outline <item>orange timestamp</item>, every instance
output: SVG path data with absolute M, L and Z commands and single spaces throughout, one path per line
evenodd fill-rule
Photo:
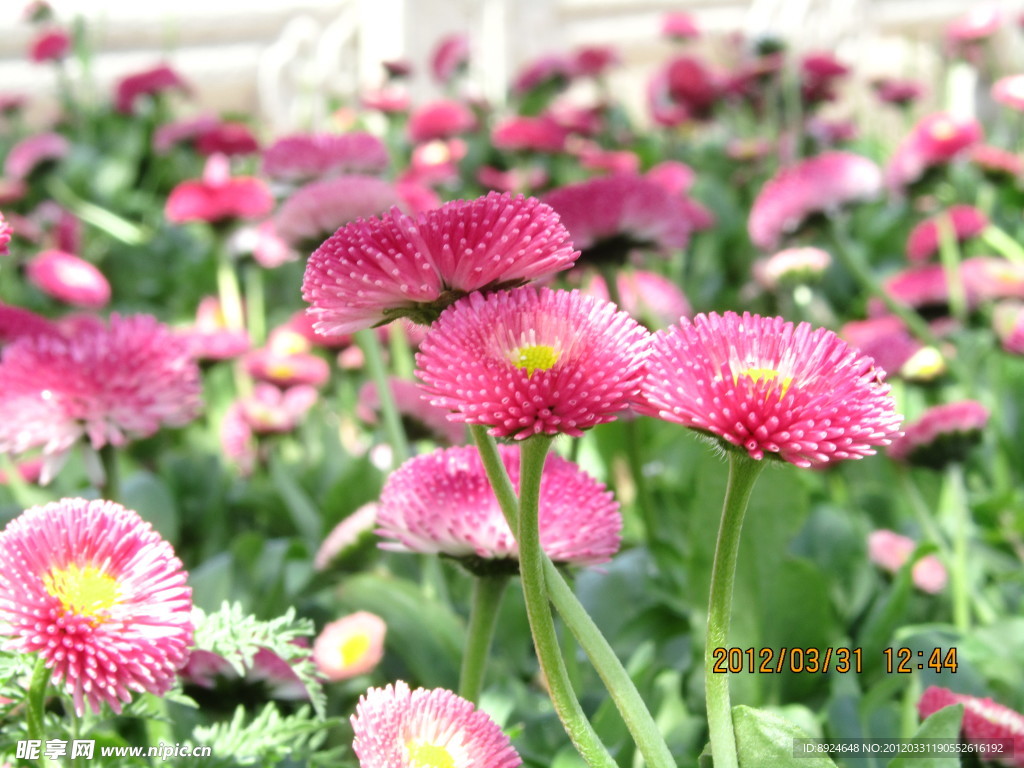
M 720 674 L 748 672 L 753 673 L 829 673 L 861 673 L 863 669 L 863 648 L 805 648 L 797 647 L 765 648 L 731 648 L 717 647 L 712 649 L 713 664 L 711 672 Z M 882 652 L 886 672 L 899 674 L 928 669 L 938 672 L 944 671 L 957 672 L 957 649 L 952 647 L 947 649 L 937 648 L 919 651 L 908 648 L 886 648 Z

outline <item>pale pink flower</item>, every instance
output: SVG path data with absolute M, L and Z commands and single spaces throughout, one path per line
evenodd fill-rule
M 306 181 L 345 173 L 362 174 L 374 174 L 386 170 L 390 162 L 385 144 L 373 135 L 365 132 L 353 132 L 342 134 L 319 133 L 315 134 L 295 134 L 280 138 L 262 152 L 262 171 L 270 177 L 294 181 Z
M 912 262 L 920 263 L 928 260 L 940 250 L 940 224 L 944 219 L 955 241 L 962 242 L 978 235 L 988 226 L 988 218 L 983 211 L 969 205 L 955 205 L 916 225 L 908 236 L 906 247 L 907 258 Z
M 993 314 L 993 327 L 1001 343 L 1004 350 L 1013 354 L 1024 355 L 1024 304 L 1009 301 L 998 304 Z M 0 331 L 0 341 L 4 338 L 1 330 Z
M 728 312 L 723 316 L 700 314 L 654 336 L 641 407 L 642 411 L 719 438 L 747 452 L 755 460 L 771 454 L 798 466 L 807 467 L 874 454 L 876 446 L 888 445 L 898 433 L 902 417 L 896 414 L 889 387 L 872 361 L 825 328 L 814 329 L 807 323 L 795 325 L 780 318 Z
M 9 244 L 13 231 L 13 229 L 9 222 L 4 218 L 2 211 L 0 211 L 0 256 L 7 255 L 9 254 Z
M 970 451 L 981 439 L 982 433 L 990 418 L 989 410 L 979 402 L 971 400 L 963 400 L 931 407 L 915 420 L 904 427 L 904 434 L 893 441 L 888 451 L 889 456 L 899 461 L 940 469 L 949 463 L 966 459 Z
M 402 418 L 406 433 L 411 439 L 427 438 L 451 445 L 463 443 L 466 438 L 466 431 L 463 425 L 449 420 L 443 411 L 432 406 L 423 399 L 418 386 L 410 380 L 392 377 L 388 380 L 396 408 Z M 367 381 L 359 390 L 355 413 L 357 417 L 370 426 L 377 426 L 380 421 L 379 413 L 380 401 L 378 390 L 375 382 Z
M 445 99 L 432 102 L 419 107 L 410 116 L 407 129 L 408 136 L 411 142 L 418 143 L 439 139 L 449 138 L 467 132 L 476 126 L 476 116 L 463 102 Z
M 254 387 L 251 395 L 239 399 L 238 404 L 242 417 L 255 434 L 287 433 L 295 429 L 308 411 L 317 401 L 319 397 L 316 388 L 308 385 L 296 385 L 283 390 L 274 385 L 259 381 Z
M 1003 765 L 1015 768 L 1024 768 L 1024 715 L 998 703 L 992 699 L 956 693 L 951 690 L 936 686 L 929 686 L 918 701 L 918 712 L 922 719 L 948 706 L 962 703 L 964 710 L 961 732 L 968 742 L 1001 739 L 1013 740 L 1012 749 L 1004 749 L 1005 758 L 988 753 Z
M 497 724 L 470 702 L 445 689 L 417 689 L 413 692 L 405 682 L 399 681 L 384 688 L 371 688 L 361 697 L 351 720 L 354 735 L 353 748 L 360 762 L 360 768 L 410 768 L 432 764 L 457 768 L 515 768 L 521 764 L 521 759 Z
M 436 450 L 410 459 L 389 476 L 382 491 L 377 514 L 377 534 L 386 540 L 380 546 L 386 549 L 490 560 L 518 560 L 518 545 L 504 517 L 475 445 Z M 553 453 L 546 458 L 540 486 L 539 519 L 541 546 L 553 561 L 575 565 L 593 565 L 606 562 L 619 550 L 621 521 L 618 505 L 606 488 L 575 464 Z M 514 485 L 518 484 L 520 467 L 519 450 L 513 446 L 499 445 L 500 457 Z
M 680 316 L 692 314 L 692 308 L 687 298 L 679 286 L 666 277 L 653 272 L 642 270 L 625 270 L 617 272 L 616 279 L 622 309 L 651 329 L 664 327 L 676 321 Z M 604 277 L 596 273 L 586 287 L 584 292 L 609 301 L 607 286 Z
M 313 646 L 313 659 L 320 674 L 330 681 L 344 680 L 371 672 L 379 663 L 383 656 L 387 626 L 383 619 L 375 614 L 365 611 L 360 611 L 326 624 L 315 640 Z
M 371 538 L 376 525 L 378 505 L 374 501 L 361 506 L 339 522 L 328 534 L 318 549 L 314 559 L 314 570 L 321 571 L 327 569 L 331 564 L 360 548 L 363 543 Z
M 1017 111 L 1024 111 L 1024 74 L 1017 74 L 1003 77 L 999 79 L 992 85 L 991 94 L 994 101 Z
M 890 530 L 882 529 L 871 532 L 868 538 L 868 553 L 870 560 L 890 573 L 897 573 L 912 555 L 917 546 L 913 540 Z M 948 574 L 944 565 L 935 555 L 926 555 L 918 560 L 912 568 L 911 574 L 914 585 L 925 592 L 936 594 L 944 589 L 948 579 Z
M 274 222 L 278 236 L 293 247 L 312 249 L 336 232 L 338 228 L 353 221 L 382 214 L 400 202 L 398 191 L 391 182 L 371 176 L 348 175 L 314 182 L 300 188 L 287 199 L 275 215 Z
M 310 256 L 303 283 L 303 298 L 312 305 L 309 311 L 316 319 L 316 331 L 327 336 L 347 333 L 405 316 L 429 324 L 445 306 L 470 291 L 497 289 L 547 277 L 572 265 L 578 255 L 553 209 L 535 199 L 492 193 L 475 200 L 456 200 L 412 218 L 394 209 L 379 219 L 358 220 L 338 230 Z
M 178 334 L 185 339 L 191 356 L 198 360 L 225 360 L 240 356 L 251 348 L 251 340 L 247 331 L 243 330 L 234 331 L 229 329 L 218 296 L 207 296 L 200 300 L 196 313 L 195 323 L 189 328 L 180 330 Z
M 832 263 L 832 257 L 827 251 L 811 246 L 784 249 L 762 260 L 755 262 L 753 269 L 755 279 L 767 289 L 774 290 L 783 285 L 789 285 L 812 281 L 820 278 Z
M 47 250 L 38 254 L 26 263 L 25 268 L 27 280 L 45 294 L 70 305 L 90 309 L 100 309 L 109 303 L 111 296 L 111 287 L 103 273 L 92 264 L 73 254 L 58 250 Z
M 439 40 L 431 55 L 431 72 L 435 80 L 441 84 L 447 84 L 461 71 L 467 67 L 470 55 L 470 41 L 468 35 L 461 33 L 452 33 Z
M 691 14 L 683 12 L 670 12 L 663 15 L 661 25 L 661 34 L 669 39 L 680 41 L 698 38 L 701 34 L 695 19 Z
M 0 620 L 9 635 L 8 648 L 42 655 L 54 684 L 62 686 L 70 694 L 79 717 L 87 706 L 97 714 L 105 702 L 116 712 L 137 693 L 165 694 L 174 684 L 177 670 L 185 664 L 193 638 L 191 593 L 182 566 L 170 545 L 134 512 L 110 501 L 66 499 L 26 510 L 0 533 Z

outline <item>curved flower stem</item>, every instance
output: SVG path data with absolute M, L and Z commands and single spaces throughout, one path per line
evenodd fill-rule
M 505 575 L 485 575 L 476 577 L 474 584 L 467 636 L 460 673 L 459 692 L 460 696 L 474 703 L 478 702 L 483 685 L 485 669 L 496 625 L 499 608 L 509 577 Z
M 940 216 L 938 223 L 940 262 L 943 268 L 948 289 L 950 311 L 954 318 L 962 324 L 966 324 L 968 311 L 967 298 L 961 272 L 961 255 L 960 250 L 951 216 L 947 213 Z
M 46 738 L 43 725 L 43 715 L 45 707 L 46 693 L 51 675 L 43 657 L 39 656 L 34 667 L 26 698 L 26 722 L 29 739 L 45 742 Z M 38 760 L 38 764 L 43 768 L 53 763 L 42 753 Z
M 714 648 L 726 647 L 731 616 L 736 565 L 743 520 L 754 484 L 763 466 L 763 462 L 751 458 L 738 450 L 729 450 L 729 475 L 712 570 L 705 652 L 705 687 L 711 746 L 715 768 L 738 768 L 738 762 L 734 732 L 732 723 L 728 675 L 713 672 Z
M 545 580 L 543 551 L 541 547 L 539 527 L 539 497 L 543 467 L 552 439 L 549 435 L 535 435 L 521 442 L 518 536 L 520 573 L 528 618 L 540 667 L 547 681 L 549 693 L 557 713 L 574 745 L 589 766 L 616 766 L 584 714 L 568 679 L 550 607 Z
M 501 509 L 510 528 L 514 533 L 518 531 L 518 511 L 519 501 L 514 487 L 506 471 L 497 449 L 496 442 L 483 425 L 471 424 L 470 431 L 479 451 L 484 468 L 492 488 L 495 492 Z
M 383 422 L 393 453 L 393 467 L 399 466 L 411 455 L 407 439 L 384 366 L 380 341 L 373 329 L 366 329 L 355 332 L 355 337 L 364 355 L 367 367 L 377 390 Z

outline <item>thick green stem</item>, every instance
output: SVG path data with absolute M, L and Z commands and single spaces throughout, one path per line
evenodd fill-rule
M 732 607 L 733 590 L 742 523 L 754 484 L 763 466 L 763 462 L 755 460 L 737 450 L 729 450 L 729 475 L 712 570 L 705 652 L 705 688 L 712 754 L 715 768 L 739 768 L 732 721 L 728 674 L 714 673 L 714 649 L 727 647 Z
M 245 265 L 245 272 L 246 320 L 250 338 L 254 346 L 260 346 L 266 341 L 266 314 L 264 280 L 264 268 L 255 262 L 251 262 Z
M 963 474 L 963 466 L 958 462 L 952 462 L 946 467 L 944 494 L 944 503 L 952 520 L 952 560 L 950 572 L 950 582 L 954 625 L 964 634 L 970 630 L 971 620 L 971 604 L 968 581 L 968 552 L 969 518 Z
M 224 242 L 219 242 L 216 249 L 217 253 L 217 282 L 221 308 L 227 328 L 232 331 L 240 331 L 245 329 L 245 322 L 243 305 L 237 276 L 233 260 Z
M 47 737 L 44 731 L 44 716 L 47 688 L 52 674 L 46 666 L 44 657 L 40 656 L 36 661 L 26 698 L 26 723 L 29 739 L 44 742 Z M 38 761 L 39 767 L 44 768 L 53 764 L 44 754 L 40 754 Z
M 497 621 L 498 613 L 503 595 L 508 582 L 508 575 L 486 575 L 476 577 L 474 585 L 466 642 L 464 650 L 460 674 L 459 693 L 461 697 L 473 702 L 478 702 L 483 686 L 486 665 Z
M 986 244 L 993 248 L 1005 258 L 1010 261 L 1017 264 L 1024 264 L 1024 247 L 1006 232 L 995 225 L 989 225 L 982 233 L 982 238 Z
M 514 534 L 518 529 L 518 509 L 519 501 L 514 487 L 507 473 L 497 448 L 496 442 L 484 426 L 474 424 L 470 426 L 470 431 L 479 451 L 484 468 L 509 527 Z
M 616 765 L 585 716 L 568 679 L 550 606 L 546 587 L 543 551 L 541 547 L 539 527 L 539 500 L 542 471 L 552 438 L 546 435 L 536 435 L 521 442 L 520 483 L 518 529 L 520 572 L 527 613 L 540 668 L 545 677 L 554 707 L 567 733 L 577 750 L 591 768 L 599 766 L 610 768 Z
M 364 355 L 368 370 L 377 390 L 381 415 L 392 451 L 394 467 L 400 466 L 411 455 L 407 439 L 388 379 L 383 360 L 380 341 L 374 330 L 365 329 L 356 332 L 355 337 Z

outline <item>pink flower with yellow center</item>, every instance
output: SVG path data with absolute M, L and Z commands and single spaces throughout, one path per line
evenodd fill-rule
M 550 207 L 533 198 L 493 193 L 475 200 L 457 200 L 411 218 L 394 209 L 379 219 L 356 220 L 335 232 L 309 258 L 303 282 L 303 298 L 312 305 L 308 311 L 316 318 L 316 331 L 327 336 L 348 333 L 406 316 L 428 325 L 456 298 L 476 290 L 493 290 L 547 277 L 572 265 L 579 253 L 573 249 L 568 232 Z
M 771 454 L 798 466 L 807 467 L 873 454 L 876 446 L 888 445 L 898 433 L 902 417 L 896 414 L 883 371 L 876 368 L 872 359 L 853 349 L 827 328 L 814 329 L 807 323 L 795 325 L 780 318 L 728 312 L 681 319 L 678 325 L 654 335 L 641 408 L 650 414 L 707 433 L 745 451 L 755 460 Z
M 442 449 L 410 459 L 390 475 L 383 488 L 377 512 L 377 533 L 386 540 L 381 548 L 493 561 L 518 559 L 518 545 L 504 517 L 475 445 Z M 554 562 L 591 566 L 606 562 L 619 550 L 621 523 L 618 505 L 606 488 L 572 462 L 552 453 L 546 458 L 540 486 L 539 519 L 541 546 Z M 513 446 L 499 445 L 501 459 L 514 485 L 518 483 L 520 468 L 519 451 Z
M 384 688 L 371 688 L 361 697 L 351 721 L 354 734 L 353 748 L 360 762 L 360 768 L 515 768 L 521 764 L 521 759 L 500 727 L 484 712 L 476 709 L 472 703 L 445 689 L 411 689 L 405 682 L 399 681 Z
M 320 674 L 332 681 L 339 681 L 366 674 L 374 669 L 383 657 L 385 636 L 387 627 L 383 619 L 371 612 L 361 611 L 344 617 L 326 625 L 313 643 L 313 659 Z
M 487 295 L 475 293 L 459 301 L 442 313 L 424 340 L 416 357 L 419 377 L 433 405 L 452 410 L 451 420 L 490 426 L 492 435 L 522 439 L 538 433 L 579 435 L 587 428 L 613 420 L 637 396 L 643 372 L 648 334 L 634 319 L 611 303 L 581 293 L 526 287 Z
M 191 595 L 182 566 L 170 546 L 136 513 L 110 501 L 66 499 L 27 510 L 0 532 L 0 623 L 8 637 L 7 648 L 41 655 L 52 674 L 52 683 L 62 686 L 72 696 L 76 713 L 83 715 L 86 704 L 97 714 L 105 701 L 117 713 L 134 691 L 163 695 L 173 686 L 177 670 L 185 664 L 192 641 Z
M 964 713 L 961 729 L 967 742 L 997 739 L 1007 739 L 1013 742 L 1012 749 L 1004 749 L 1005 756 L 996 760 L 1000 764 L 1017 768 L 1024 768 L 1024 715 L 996 702 L 992 699 L 956 693 L 952 690 L 936 686 L 929 686 L 918 701 L 918 713 L 923 719 L 941 709 L 958 703 L 963 705 Z

